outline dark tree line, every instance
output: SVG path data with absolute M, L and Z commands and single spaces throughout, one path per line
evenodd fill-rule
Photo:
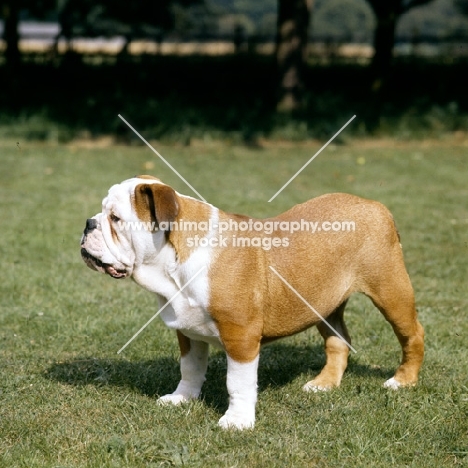
M 303 86 L 302 72 L 308 35 L 308 27 L 312 10 L 313 0 L 279 0 L 278 11 L 277 60 L 279 72 L 279 97 L 278 106 L 280 110 L 293 110 L 301 107 L 301 90 Z M 396 25 L 399 17 L 414 7 L 428 3 L 434 0 L 367 0 L 376 16 L 376 26 L 374 34 L 374 53 L 370 69 L 371 69 L 373 81 L 372 87 L 375 91 L 381 88 L 390 69 L 395 38 Z M 467 0 L 457 0 L 462 2 Z
M 58 20 L 60 27 L 60 31 L 55 41 L 56 48 L 60 37 L 68 41 L 78 34 L 85 37 L 105 36 L 111 33 L 124 36 L 126 40 L 124 51 L 126 51 L 131 41 L 135 38 L 143 36 L 150 36 L 159 41 L 164 30 L 170 30 L 173 26 L 173 16 L 170 11 L 174 0 L 143 0 L 128 2 L 105 0 L 96 1 L 92 0 L 65 0 L 58 12 Z M 177 4 L 188 5 L 196 3 L 201 0 L 179 0 Z
M 58 15 L 62 36 L 66 38 L 72 37 L 74 28 L 79 25 L 85 28 L 81 34 L 97 35 L 101 29 L 116 29 L 127 38 L 127 44 L 145 28 L 163 32 L 171 29 L 175 22 L 173 6 L 184 7 L 204 2 L 201 0 L 142 0 L 127 2 L 112 0 L 62 0 Z M 313 0 L 278 0 L 276 55 L 278 72 L 278 110 L 291 111 L 301 107 L 301 96 L 304 85 L 303 76 L 308 38 L 310 19 L 313 12 Z M 391 62 L 397 22 L 400 17 L 411 8 L 428 3 L 434 0 L 367 0 L 375 15 L 376 25 L 374 36 L 374 53 L 371 68 L 374 89 L 380 88 L 388 73 Z M 4 22 L 4 32 L 3 37 L 6 44 L 5 56 L 8 65 L 16 67 L 20 61 L 18 25 L 20 10 L 27 9 L 38 18 L 56 8 L 56 0 L 0 0 L 0 9 Z M 467 0 L 456 0 L 461 10 L 468 10 Z M 88 29 L 91 24 L 94 30 Z

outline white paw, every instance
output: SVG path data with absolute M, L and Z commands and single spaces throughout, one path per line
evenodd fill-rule
M 384 387 L 387 388 L 394 390 L 400 389 L 401 385 L 394 377 L 392 377 L 383 384 Z
M 167 405 L 171 404 L 174 405 L 178 405 L 191 400 L 194 397 L 187 396 L 180 394 L 168 394 L 161 397 L 157 400 L 157 403 L 163 405 Z
M 242 430 L 246 429 L 250 429 L 254 427 L 255 423 L 255 416 L 248 416 L 241 414 L 233 414 L 228 412 L 219 420 L 218 424 L 221 428 L 226 429 Z
M 327 387 L 313 384 L 313 382 L 309 382 L 305 384 L 302 389 L 306 392 L 314 392 L 314 393 L 326 391 L 330 391 L 332 387 Z

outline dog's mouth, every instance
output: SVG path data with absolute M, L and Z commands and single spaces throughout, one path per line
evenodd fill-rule
M 127 272 L 125 270 L 121 270 L 115 269 L 112 265 L 104 263 L 90 254 L 85 248 L 81 248 L 81 255 L 84 261 L 88 267 L 94 270 L 107 274 L 112 277 L 118 279 L 124 278 L 127 276 Z

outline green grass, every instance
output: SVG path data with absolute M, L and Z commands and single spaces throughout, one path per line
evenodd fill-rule
M 267 217 L 324 192 L 344 191 L 379 200 L 392 209 L 402 238 L 407 264 L 415 288 L 420 318 L 426 330 L 426 357 L 418 387 L 397 392 L 382 389 L 382 382 L 391 376 L 400 359 L 399 345 L 388 324 L 367 299 L 355 296 L 347 307 L 347 321 L 357 353 L 352 355 L 341 387 L 329 393 L 305 394 L 300 388 L 320 370 L 324 362 L 322 343 L 315 329 L 263 348 L 260 362 L 257 425 L 252 432 L 223 432 L 216 423 L 227 407 L 224 354 L 213 350 L 201 400 L 177 408 L 156 405 L 157 396 L 173 390 L 178 380 L 178 350 L 175 335 L 156 320 L 120 356 L 115 353 L 158 309 L 153 296 L 129 281 L 115 281 L 88 269 L 80 259 L 79 242 L 85 219 L 100 210 L 100 202 L 110 185 L 138 173 L 153 173 L 185 194 L 191 192 L 148 148 L 119 146 L 96 149 L 22 142 L 18 146 L 15 140 L 0 143 L 0 257 L 2 276 L 0 287 L 0 467 L 97 467 L 146 467 L 169 466 L 217 467 L 423 467 L 468 466 L 468 419 L 467 298 L 468 230 L 467 145 L 438 142 L 427 143 L 358 142 L 328 148 L 270 204 L 266 201 L 316 152 L 318 145 L 271 145 L 257 149 L 218 143 L 187 146 L 157 146 L 162 153 L 208 201 L 226 210 Z

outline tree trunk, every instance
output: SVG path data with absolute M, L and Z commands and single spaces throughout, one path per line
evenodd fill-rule
M 372 131 L 378 127 L 383 104 L 385 100 L 386 89 L 389 81 L 393 56 L 393 51 L 395 39 L 396 24 L 401 15 L 413 8 L 419 6 L 429 3 L 434 0 L 367 0 L 374 12 L 377 22 L 374 34 L 374 53 L 370 67 L 371 90 L 371 99 L 365 117 L 366 125 L 368 129 Z
M 6 44 L 5 56 L 7 65 L 13 67 L 19 64 L 20 60 L 18 24 L 19 22 L 19 9 L 17 0 L 12 0 L 3 4 L 4 29 L 3 38 Z
M 277 106 L 278 111 L 289 112 L 295 110 L 301 107 L 302 103 L 302 92 L 304 87 L 303 76 L 303 71 L 308 39 L 308 30 L 313 0 L 278 0 L 278 13 L 277 36 L 276 55 L 278 71 L 279 86 L 279 92 Z
M 395 38 L 395 34 L 396 22 L 398 17 L 396 11 L 390 11 L 381 12 L 377 18 L 377 23 L 374 35 L 374 54 L 371 65 L 373 83 L 372 88 L 376 91 L 381 88 L 390 71 L 393 54 L 393 50 Z
M 371 95 L 369 104 L 364 115 L 364 119 L 367 129 L 372 132 L 379 127 L 386 85 L 389 77 L 393 55 L 396 23 L 400 13 L 400 5 L 402 0 L 368 0 L 374 12 L 376 19 L 376 27 L 374 33 L 374 54 L 369 68 L 370 74 L 370 91 Z

